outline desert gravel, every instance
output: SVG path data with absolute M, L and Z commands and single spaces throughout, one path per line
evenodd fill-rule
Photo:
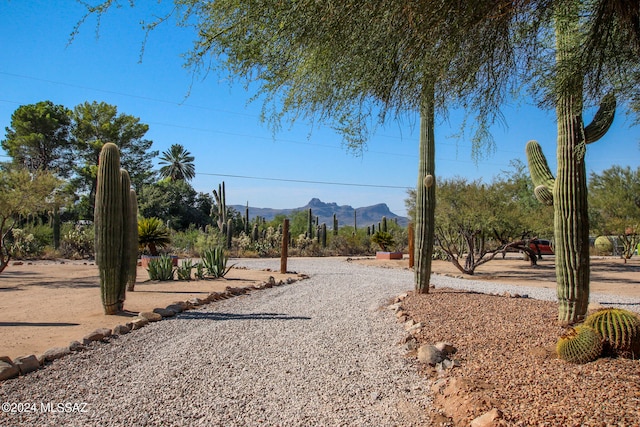
M 464 423 L 494 406 L 504 411 L 503 425 L 640 425 L 640 369 L 636 361 L 603 359 L 583 366 L 568 365 L 541 351 L 552 346 L 560 330 L 555 324 L 554 290 L 517 287 L 434 275 L 435 288 L 430 295 L 410 295 L 403 304 L 414 319 L 426 325 L 418 336 L 422 342 L 449 341 L 457 347 L 461 366 L 445 372 L 419 366 L 398 343 L 406 334 L 391 310 L 384 309 L 395 296 L 414 287 L 412 271 L 369 267 L 334 259 L 294 259 L 289 259 L 289 269 L 311 275 L 310 279 L 217 302 L 111 340 L 110 344 L 96 343 L 92 349 L 57 360 L 43 370 L 0 384 L 0 402 L 34 403 L 38 410 L 29 414 L 0 413 L 0 426 L 258 426 L 428 426 L 437 410 L 431 400 L 433 383 L 451 377 L 463 377 L 472 383 L 491 385 L 476 396 L 476 405 L 457 403 Z M 640 311 L 640 301 L 592 294 L 592 300 Z M 43 403 L 55 408 L 58 403 L 86 403 L 83 413 L 44 412 L 40 410 Z M 239 260 L 239 265 L 259 269 L 279 269 L 279 260 Z M 529 298 L 507 298 L 496 295 L 506 293 L 527 294 Z

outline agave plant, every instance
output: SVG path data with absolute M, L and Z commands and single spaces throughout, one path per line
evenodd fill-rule
M 175 270 L 173 264 L 172 259 L 168 256 L 163 255 L 158 258 L 155 258 L 150 261 L 148 267 L 149 279 L 154 280 L 165 281 L 174 280 Z
M 153 217 L 151 218 L 143 218 L 138 221 L 138 226 L 139 244 L 142 249 L 147 248 L 152 256 L 159 256 L 158 249 L 167 246 L 170 242 L 169 232 L 160 219 Z
M 183 259 L 181 266 L 178 267 L 176 271 L 177 273 L 178 280 L 191 280 L 191 274 L 192 270 L 195 266 L 192 260 L 190 259 L 185 259 L 184 261 Z
M 214 278 L 224 277 L 234 265 L 227 267 L 228 257 L 223 248 L 221 247 L 205 249 L 202 255 L 202 264 L 207 275 Z

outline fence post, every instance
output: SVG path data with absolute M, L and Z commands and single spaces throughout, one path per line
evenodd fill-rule
M 280 270 L 281 274 L 286 274 L 287 270 L 288 245 L 289 239 L 289 219 L 285 218 L 283 221 L 282 244 Z

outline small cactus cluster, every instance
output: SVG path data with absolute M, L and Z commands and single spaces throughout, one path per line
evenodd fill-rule
M 640 319 L 633 313 L 622 309 L 608 308 L 597 311 L 586 318 L 583 324 L 570 328 L 568 332 L 559 338 L 556 348 L 559 358 L 571 363 L 586 363 L 595 360 L 603 354 L 635 358 L 640 354 Z
M 120 155 L 118 147 L 112 143 L 106 143 L 101 150 L 98 167 L 94 214 L 96 263 L 99 267 L 102 302 L 106 314 L 115 314 L 123 310 L 127 284 L 135 283 L 135 275 L 138 245 L 137 232 L 137 203 L 134 191 L 130 189 L 130 180 L 128 172 L 120 167 Z

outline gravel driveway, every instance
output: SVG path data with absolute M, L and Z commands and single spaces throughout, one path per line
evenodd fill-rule
M 199 310 L 193 310 L 114 339 L 108 344 L 96 344 L 94 349 L 57 360 L 47 368 L 0 385 L 0 402 L 28 403 L 29 414 L 0 413 L 0 425 L 63 426 L 253 426 L 257 425 L 300 426 L 394 426 L 429 425 L 425 409 L 429 404 L 427 378 L 420 377 L 397 343 L 405 334 L 390 310 L 380 309 L 393 297 L 412 288 L 413 275 L 408 271 L 365 267 L 334 259 L 290 259 L 288 269 L 311 275 L 310 279 L 214 303 Z M 252 268 L 279 269 L 279 260 L 242 260 L 240 264 Z

